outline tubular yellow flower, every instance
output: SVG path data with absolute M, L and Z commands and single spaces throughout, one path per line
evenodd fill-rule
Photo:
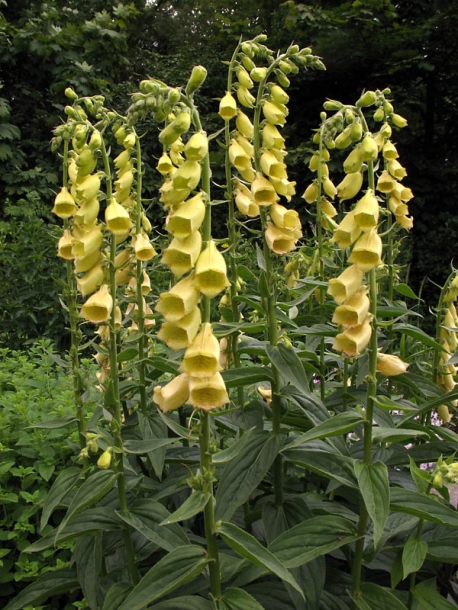
M 85 272 L 89 270 L 101 260 L 102 256 L 101 251 L 97 250 L 90 254 L 82 257 L 78 257 L 74 259 L 74 265 L 75 273 L 81 273 Z
M 161 262 L 169 267 L 175 277 L 180 277 L 192 269 L 196 263 L 200 253 L 202 244 L 202 238 L 200 233 L 197 231 L 182 240 L 175 238 L 171 241 L 170 245 L 166 248 L 162 257 Z
M 181 153 L 183 152 L 184 148 L 184 144 L 181 138 L 178 138 L 170 147 L 169 152 L 170 158 L 173 164 L 178 167 L 184 162 L 184 158 Z
M 62 187 L 61 191 L 56 195 L 52 212 L 62 219 L 66 219 L 72 216 L 77 208 L 76 204 L 74 199 L 66 187 Z
M 384 193 L 388 193 L 392 192 L 396 185 L 397 184 L 393 177 L 385 170 L 384 170 L 380 176 L 377 182 L 377 190 Z
M 128 282 L 132 277 L 132 273 L 133 271 L 131 263 L 132 259 L 130 252 L 126 249 L 119 252 L 115 257 L 114 263 L 115 269 L 115 277 L 116 285 L 120 286 Z
M 190 160 L 186 160 L 172 175 L 172 184 L 174 189 L 188 189 L 191 191 L 198 186 L 201 176 L 201 165 L 198 161 Z
M 324 214 L 328 217 L 330 218 L 334 218 L 338 213 L 336 209 L 332 203 L 326 199 L 321 200 L 321 209 Z
M 375 229 L 371 229 L 370 231 L 363 233 L 355 244 L 348 261 L 355 264 L 364 272 L 366 272 L 382 263 L 381 257 L 382 251 L 382 241 Z
M 270 218 L 274 223 L 276 227 L 288 231 L 301 230 L 301 224 L 298 212 L 293 209 L 288 209 L 280 204 L 274 203 L 269 209 Z
M 312 182 L 306 189 L 303 195 L 302 196 L 308 204 L 309 203 L 313 203 L 317 200 L 319 192 L 319 188 L 316 182 Z
M 240 84 L 248 89 L 251 89 L 254 85 L 252 80 L 250 76 L 246 70 L 242 67 L 240 67 L 237 71 L 237 78 Z
M 379 205 L 374 193 L 371 189 L 368 189 L 365 194 L 357 203 L 354 209 L 354 218 L 356 223 L 363 231 L 367 231 L 377 226 L 379 215 Z
M 397 356 L 383 353 L 377 353 L 377 370 L 386 376 L 394 376 L 402 374 L 406 372 L 409 365 L 403 361 Z
M 265 238 L 270 249 L 277 254 L 285 254 L 295 249 L 297 240 L 300 236 L 294 231 L 289 231 L 283 230 L 277 227 L 272 223 L 268 222 L 265 232 Z
M 123 150 L 114 160 L 114 164 L 116 169 L 120 171 L 122 171 L 130 162 L 130 151 L 128 150 Z
M 199 378 L 191 377 L 189 385 L 190 393 L 188 403 L 197 408 L 205 410 L 211 410 L 219 407 L 229 402 L 229 399 L 223 379 L 219 372 L 209 377 Z
M 161 156 L 158 161 L 157 168 L 158 172 L 162 174 L 163 175 L 167 175 L 169 174 L 176 169 L 171 160 L 168 154 L 164 152 Z
M 239 85 L 236 92 L 239 103 L 243 106 L 247 108 L 253 108 L 255 101 L 256 101 L 254 97 L 247 88 L 242 85 Z
M 196 285 L 200 292 L 206 296 L 213 298 L 229 285 L 226 264 L 223 255 L 218 251 L 214 241 L 210 240 L 207 246 L 201 253 L 196 263 L 195 272 Z
M 175 188 L 171 179 L 165 181 L 159 189 L 161 194 L 160 201 L 164 203 L 165 206 L 170 206 L 178 204 L 182 202 L 189 196 L 191 192 L 191 188 Z
M 443 422 L 444 423 L 448 423 L 451 421 L 452 417 L 447 406 L 447 405 L 442 404 L 444 405 L 440 405 L 437 409 L 437 412 L 439 417 Z
M 278 125 L 283 126 L 286 122 L 286 117 L 288 113 L 286 108 L 274 102 L 267 101 L 262 105 L 262 110 L 267 122 L 273 125 Z
M 100 178 L 97 173 L 86 177 L 82 181 L 77 184 L 76 189 L 76 193 L 78 198 L 84 201 L 90 200 L 97 196 L 99 191 L 101 182 Z
M 237 141 L 233 139 L 230 144 L 229 149 L 229 158 L 231 163 L 237 170 L 242 171 L 252 167 L 252 158 Z
M 268 123 L 264 127 L 262 131 L 263 147 L 270 150 L 273 149 L 283 149 L 285 144 L 285 140 L 275 125 Z
M 254 157 L 254 145 L 247 138 L 240 134 L 236 134 L 236 140 L 241 147 L 245 150 L 246 154 L 250 156 L 250 157 Z
M 291 181 L 285 178 L 283 179 L 279 179 L 272 177 L 268 179 L 274 187 L 278 195 L 283 196 L 289 201 L 290 201 L 292 197 L 296 192 L 295 186 L 297 182 Z
M 406 175 L 407 177 L 407 172 L 403 166 L 396 159 L 392 159 L 388 161 L 387 168 L 389 173 L 397 180 L 402 180 Z
M 396 222 L 402 227 L 407 230 L 410 230 L 413 226 L 413 219 L 414 218 L 403 215 L 396 215 Z
M 261 173 L 257 171 L 255 180 L 252 183 L 251 188 L 254 200 L 258 205 L 263 206 L 270 206 L 271 204 L 276 202 L 279 198 L 271 182 Z
M 282 162 L 279 162 L 275 155 L 270 151 L 266 151 L 261 154 L 260 162 L 263 172 L 270 178 L 272 177 L 278 179 L 286 179 L 287 177 L 286 165 Z
M 270 90 L 270 93 L 274 101 L 280 104 L 287 104 L 289 101 L 289 96 L 279 85 L 273 84 Z
M 199 229 L 205 216 L 206 207 L 204 202 L 205 192 L 201 192 L 196 195 L 182 204 L 176 212 L 169 216 L 166 222 L 166 230 L 173 234 L 173 236 L 179 239 L 184 239 Z
M 362 141 L 360 145 L 360 153 L 363 161 L 373 161 L 377 159 L 378 155 L 378 147 L 376 142 L 371 134 L 366 134 Z
M 364 285 L 353 295 L 335 309 L 332 322 L 347 327 L 354 327 L 363 323 L 366 319 L 369 311 L 370 301 L 367 295 L 367 289 Z
M 405 127 L 407 125 L 407 121 L 405 118 L 398 114 L 393 113 L 390 117 L 392 122 L 396 127 L 401 128 Z
M 391 141 L 387 141 L 384 145 L 382 151 L 383 157 L 388 160 L 397 159 L 399 156 L 397 149 Z
M 337 193 L 337 189 L 331 180 L 327 177 L 325 177 L 323 181 L 323 189 L 326 195 L 330 197 L 332 199 L 334 199 Z
M 102 323 L 107 321 L 110 319 L 113 307 L 113 300 L 109 291 L 108 285 L 104 284 L 96 293 L 92 294 L 82 307 L 79 316 L 92 323 Z
M 106 449 L 101 455 L 98 459 L 97 464 L 98 468 L 103 469 L 108 469 L 111 463 L 112 457 L 112 453 L 111 449 Z
M 254 133 L 254 127 L 251 121 L 247 115 L 241 111 L 238 111 L 236 119 L 236 128 L 244 137 L 248 138 L 252 138 Z
M 201 161 L 205 157 L 208 152 L 208 138 L 204 132 L 198 132 L 193 134 L 184 147 L 184 151 L 187 159 L 191 161 Z
M 220 102 L 219 107 L 219 115 L 226 121 L 228 121 L 237 115 L 237 104 L 235 99 L 231 93 L 227 92 Z
M 399 199 L 393 194 L 394 190 L 390 195 L 389 200 L 389 208 L 392 213 L 396 215 L 407 215 L 409 212 L 408 206 Z
M 333 241 L 335 241 L 342 250 L 348 247 L 356 241 L 363 230 L 356 224 L 354 210 L 347 213 L 339 225 L 335 229 L 333 235 Z
M 346 175 L 342 181 L 337 186 L 337 195 L 341 201 L 347 200 L 353 198 L 358 193 L 362 186 L 363 181 L 363 177 L 361 172 L 354 172 Z
M 193 276 L 189 276 L 176 283 L 168 292 L 161 293 L 155 309 L 163 315 L 169 322 L 175 322 L 187 315 L 196 308 L 200 297 L 200 292 L 197 287 Z
M 85 226 L 87 227 L 95 223 L 99 213 L 100 208 L 100 204 L 97 198 L 95 197 L 89 200 L 85 200 L 79 209 L 75 213 L 73 218 L 75 223 L 80 226 Z
M 344 270 L 337 278 L 332 278 L 329 282 L 328 293 L 339 305 L 355 294 L 361 285 L 363 278 L 363 271 L 355 265 L 351 265 Z
M 132 225 L 129 214 L 126 208 L 121 205 L 113 198 L 112 198 L 105 211 L 105 221 L 109 231 L 115 235 L 123 235 L 131 229 Z
M 355 327 L 346 329 L 343 333 L 338 334 L 335 338 L 333 345 L 333 349 L 342 353 L 349 357 L 355 357 L 360 355 L 362 351 L 367 345 L 369 343 L 372 332 L 371 323 L 367 320 L 360 325 Z
M 360 172 L 363 162 L 361 151 L 359 146 L 358 146 L 352 150 L 344 161 L 343 166 L 344 171 L 348 174 L 358 172 Z
M 92 226 L 90 229 L 78 238 L 74 238 L 72 251 L 75 257 L 85 257 L 100 249 L 102 245 L 103 239 L 102 231 L 99 226 Z
M 149 239 L 147 235 L 143 233 L 138 234 L 133 236 L 132 241 L 136 258 L 141 261 L 148 261 L 156 256 L 156 252 Z
M 182 318 L 174 322 L 165 321 L 162 325 L 157 336 L 161 340 L 170 348 L 175 351 L 177 351 L 188 347 L 195 337 L 199 329 L 201 322 L 201 313 L 199 307 L 197 307 Z
M 182 406 L 188 400 L 189 394 L 189 376 L 183 373 L 177 376 L 167 384 L 164 386 L 155 386 L 153 394 L 153 400 L 165 414 Z
M 211 323 L 203 323 L 201 329 L 195 337 L 191 344 L 187 349 L 184 355 L 180 370 L 193 377 L 209 377 L 221 370 L 219 363 L 220 351 L 219 342 L 213 333 Z
M 69 229 L 65 229 L 62 234 L 59 240 L 58 245 L 58 256 L 64 259 L 69 260 L 73 260 L 74 256 L 72 252 L 72 248 L 73 244 L 72 236 Z
M 259 205 L 253 200 L 253 196 L 250 190 L 238 180 L 234 180 L 235 194 L 235 202 L 238 209 L 241 213 L 249 217 L 253 218 L 259 216 Z

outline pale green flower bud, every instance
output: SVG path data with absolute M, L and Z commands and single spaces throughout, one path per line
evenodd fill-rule
M 366 134 L 361 143 L 360 148 L 360 153 L 363 161 L 373 161 L 377 159 L 378 155 L 378 147 L 376 142 L 370 134 Z
M 254 127 L 251 121 L 247 115 L 243 112 L 239 111 L 237 115 L 236 122 L 236 128 L 244 137 L 248 138 L 252 138 L 254 133 Z
M 250 71 L 250 73 L 251 79 L 255 82 L 260 82 L 266 78 L 267 74 L 267 68 L 263 67 L 257 67 Z
M 191 95 L 202 85 L 205 80 L 207 75 L 207 71 L 205 67 L 200 65 L 196 65 L 198 66 L 194 66 L 192 72 L 185 89 L 187 95 Z
M 250 89 L 254 86 L 251 78 L 247 71 L 242 67 L 240 67 L 237 71 L 237 78 L 240 84 L 248 89 Z
M 270 93 L 274 101 L 280 104 L 287 104 L 289 101 L 289 96 L 281 87 L 277 85 L 273 85 L 270 90 Z
M 360 98 L 356 103 L 356 106 L 361 107 L 372 106 L 370 105 L 374 104 L 377 98 L 376 93 L 373 91 L 366 91 Z

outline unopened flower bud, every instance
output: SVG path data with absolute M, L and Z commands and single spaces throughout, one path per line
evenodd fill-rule
M 374 91 L 366 91 L 360 98 L 356 103 L 356 106 L 361 107 L 365 107 L 370 106 L 375 103 L 376 99 L 376 95 Z
M 261 82 L 262 80 L 266 78 L 267 73 L 267 69 L 264 67 L 255 67 L 252 71 L 251 69 L 250 75 L 251 79 L 255 82 Z
M 207 75 L 207 71 L 205 67 L 200 65 L 196 65 L 198 66 L 194 66 L 192 72 L 185 89 L 187 95 L 191 95 L 202 85 L 205 80 Z
M 112 457 L 112 453 L 111 449 L 106 449 L 99 458 L 97 462 L 97 464 L 98 468 L 103 469 L 108 469 L 111 463 Z

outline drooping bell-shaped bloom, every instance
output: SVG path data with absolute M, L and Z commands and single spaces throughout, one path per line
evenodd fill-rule
M 74 199 L 71 194 L 66 187 L 62 187 L 59 193 L 56 195 L 52 212 L 62 219 L 67 219 L 73 215 L 77 208 L 76 203 Z
M 300 228 L 298 233 L 295 231 L 288 231 L 277 227 L 273 223 L 269 222 L 266 227 L 265 236 L 267 243 L 270 249 L 277 254 L 285 254 L 295 249 L 297 240 L 301 235 Z
M 392 159 L 388 161 L 387 168 L 389 173 L 397 180 L 402 180 L 406 175 L 407 177 L 407 172 L 405 168 L 401 165 L 397 159 Z
M 99 213 L 100 208 L 100 204 L 96 196 L 89 200 L 85 200 L 79 209 L 75 212 L 74 217 L 74 222 L 78 225 L 87 227 L 95 223 Z
M 343 251 L 357 240 L 362 231 L 362 230 L 356 223 L 354 210 L 347 213 L 339 225 L 335 229 L 333 235 L 333 239 Z
M 168 154 L 164 152 L 159 159 L 157 165 L 157 171 L 163 175 L 167 175 L 174 171 L 176 168 L 172 162 Z
M 298 212 L 293 209 L 289 209 L 279 204 L 275 203 L 269 209 L 270 218 L 279 229 L 290 231 L 301 230 L 301 224 Z
M 333 315 L 332 322 L 347 327 L 352 327 L 357 326 L 363 323 L 367 317 L 370 305 L 370 301 L 367 295 L 367 287 L 361 287 L 357 292 L 336 308 Z
M 357 146 L 351 151 L 345 160 L 343 164 L 343 168 L 346 174 L 350 174 L 351 173 L 360 172 L 363 162 L 362 155 L 359 146 Z
M 73 239 L 71 233 L 69 229 L 65 229 L 62 234 L 59 240 L 58 245 L 58 256 L 67 260 L 73 260 L 74 256 L 72 252 L 73 243 Z
M 362 323 L 362 324 L 346 330 L 336 336 L 333 345 L 333 349 L 342 353 L 349 357 L 354 357 L 359 356 L 364 348 L 366 347 L 370 340 L 372 332 L 372 328 L 369 319 Z
M 405 215 L 396 215 L 396 222 L 406 230 L 410 230 L 413 226 L 413 218 Z
M 201 165 L 198 161 L 186 160 L 172 175 L 172 184 L 174 189 L 187 189 L 191 191 L 196 188 L 200 181 L 201 175 Z
M 239 211 L 243 214 L 249 217 L 253 218 L 259 216 L 259 205 L 254 201 L 252 193 L 247 187 L 238 180 L 234 180 L 234 195 L 235 203 Z
M 193 310 L 182 318 L 174 322 L 167 321 L 163 323 L 158 333 L 158 338 L 164 342 L 172 350 L 177 351 L 188 347 L 195 337 L 201 324 L 201 314 L 199 306 L 194 308 Z
M 74 237 L 72 251 L 75 257 L 82 257 L 87 256 L 100 249 L 103 242 L 103 235 L 100 227 L 94 225 L 86 232 L 85 232 L 78 237 Z
M 196 263 L 195 272 L 196 285 L 200 292 L 206 296 L 213 298 L 223 290 L 230 285 L 227 276 L 227 267 L 223 256 L 218 250 L 214 241 L 210 240 L 205 248 L 201 253 Z
M 229 398 L 224 381 L 219 372 L 211 376 L 199 378 L 191 377 L 189 383 L 189 392 L 188 404 L 200 409 L 208 411 L 221 406 L 229 402 Z
M 76 189 L 76 193 L 78 198 L 83 201 L 92 199 L 97 196 L 100 189 L 101 180 L 98 174 L 93 174 L 86 177 L 82 181 L 77 184 Z
M 156 305 L 156 310 L 160 312 L 169 322 L 175 322 L 185 316 L 196 308 L 201 294 L 196 285 L 195 279 L 192 275 L 186 277 L 178 282 L 167 292 L 161 293 L 158 301 Z
M 363 139 L 360 145 L 360 150 L 361 156 L 363 161 L 375 161 L 378 156 L 378 147 L 376 142 L 374 138 L 370 134 L 366 134 Z
M 270 151 L 266 151 L 261 154 L 260 162 L 263 172 L 270 178 L 283 179 L 287 178 L 287 174 L 286 167 L 285 163 L 279 162 L 276 156 Z
M 363 179 L 362 173 L 358 171 L 359 172 L 348 173 L 344 178 L 337 186 L 337 195 L 341 201 L 351 199 L 356 196 L 362 187 Z
M 270 150 L 273 149 L 283 149 L 285 144 L 285 140 L 276 126 L 267 122 L 262 131 L 263 147 Z
M 227 92 L 220 102 L 219 107 L 219 115 L 226 121 L 228 121 L 237 115 L 237 104 L 235 99 L 231 93 Z
M 379 215 L 379 205 L 374 193 L 371 189 L 368 189 L 365 194 L 357 203 L 354 209 L 354 218 L 356 223 L 363 231 L 367 231 L 377 226 Z
M 258 205 L 263 206 L 270 206 L 271 204 L 276 202 L 279 198 L 272 183 L 261 173 L 257 172 L 255 180 L 252 183 L 251 188 L 254 200 Z
M 237 98 L 240 104 L 247 108 L 253 108 L 255 101 L 256 101 L 254 97 L 247 88 L 242 85 L 239 85 L 236 92 Z
M 273 125 L 277 125 L 281 126 L 285 125 L 286 121 L 286 117 L 288 113 L 286 106 L 270 101 L 265 101 L 262 107 L 262 111 L 267 122 Z
M 252 138 L 254 133 L 254 127 L 251 121 L 247 115 L 241 111 L 238 111 L 236 119 L 236 127 L 239 132 L 246 138 Z
M 145 262 L 150 260 L 157 254 L 149 239 L 147 235 L 143 233 L 139 233 L 132 238 L 132 242 L 134 247 L 135 257 L 136 255 L 137 260 Z
M 399 158 L 399 154 L 395 146 L 391 141 L 387 141 L 384 145 L 382 151 L 383 157 L 388 160 L 395 159 Z
M 390 193 L 394 189 L 396 185 L 396 181 L 385 169 L 381 174 L 377 182 L 377 186 L 376 187 L 378 191 L 385 193 Z
M 329 280 L 328 294 L 333 297 L 335 301 L 339 304 L 343 303 L 354 294 L 357 292 L 362 283 L 364 273 L 357 265 L 351 265 L 344 270 L 337 278 L 333 278 Z
M 382 241 L 375 229 L 371 229 L 369 232 L 363 233 L 355 244 L 348 260 L 352 263 L 356 264 L 362 271 L 366 272 L 379 265 L 382 264 L 381 256 L 382 252 Z
M 204 132 L 198 132 L 193 134 L 186 144 L 184 148 L 184 152 L 188 160 L 193 161 L 200 161 L 207 155 L 208 151 L 208 138 Z
M 175 277 L 180 277 L 191 270 L 196 263 L 200 253 L 202 244 L 201 232 L 197 231 L 182 240 L 175 237 L 164 251 L 161 262 L 169 267 Z
M 376 367 L 379 372 L 386 376 L 394 376 L 402 374 L 406 372 L 409 365 L 402 360 L 398 356 L 382 353 L 377 353 L 377 363 Z
M 160 201 L 164 203 L 164 206 L 171 206 L 176 205 L 182 202 L 189 196 L 191 192 L 190 188 L 175 188 L 171 179 L 165 181 L 159 189 L 161 194 Z
M 91 295 L 87 301 L 82 305 L 79 316 L 92 323 L 102 323 L 107 321 L 110 319 L 113 307 L 113 300 L 109 290 L 109 286 L 107 284 L 103 284 L 97 292 Z
M 252 168 L 252 158 L 238 142 L 234 138 L 229 145 L 229 158 L 232 165 L 239 171 L 243 171 L 247 169 Z
M 211 323 L 204 323 L 185 353 L 180 369 L 192 377 L 208 377 L 213 375 L 221 369 L 219 362 L 220 350 L 218 339 L 213 334 Z
M 153 394 L 153 400 L 165 414 L 182 406 L 188 400 L 189 394 L 189 377 L 184 373 L 177 376 L 164 386 L 155 386 Z
M 110 232 L 115 235 L 123 235 L 131 229 L 132 223 L 127 209 L 120 204 L 113 198 L 112 198 L 105 211 L 105 221 Z
M 289 201 L 290 201 L 292 197 L 296 192 L 295 185 L 296 187 L 296 181 L 290 181 L 286 178 L 281 179 L 270 177 L 269 180 L 274 187 L 278 195 L 283 196 Z
M 184 239 L 199 229 L 204 219 L 205 215 L 206 207 L 204 202 L 205 194 L 201 192 L 184 202 L 173 214 L 168 217 L 166 224 L 166 230 L 173 234 L 173 236 L 179 239 Z

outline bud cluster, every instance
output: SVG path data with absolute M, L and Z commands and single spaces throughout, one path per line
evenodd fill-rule
M 445 293 L 443 301 L 443 306 L 438 313 L 441 317 L 441 321 L 439 335 L 439 339 L 443 350 L 439 355 L 439 363 L 437 379 L 438 385 L 447 393 L 452 391 L 456 386 L 455 378 L 457 373 L 457 368 L 454 363 L 449 362 L 453 354 L 457 351 L 458 345 L 457 335 L 458 329 L 458 315 L 455 304 L 458 297 L 458 275 L 455 274 L 448 287 Z M 444 423 L 448 423 L 452 418 L 452 416 L 447 405 L 444 404 L 439 406 L 437 410 L 439 416 Z M 458 401 L 453 401 L 453 407 L 458 406 Z

